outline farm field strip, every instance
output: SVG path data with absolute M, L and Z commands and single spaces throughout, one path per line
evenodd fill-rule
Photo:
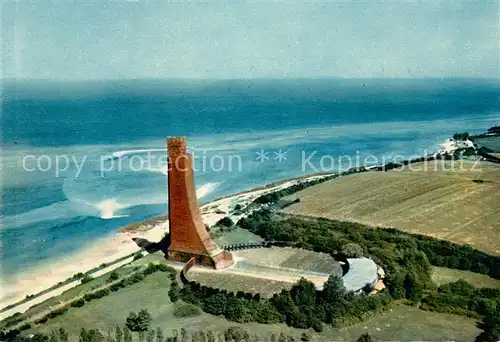
M 331 180 L 296 193 L 294 197 L 299 198 L 300 202 L 285 208 L 284 213 L 312 216 L 348 221 L 353 221 L 376 227 L 398 228 L 408 232 L 423 234 L 440 238 L 445 238 L 458 243 L 466 243 L 483 250 L 500 254 L 500 246 L 498 242 L 500 229 L 500 165 L 482 162 L 475 166 L 477 170 L 469 171 L 475 163 L 464 161 L 464 170 L 455 172 L 447 171 L 404 171 L 370 172 L 351 175 Z M 417 169 L 423 165 L 416 164 L 412 166 Z M 481 178 L 482 183 L 472 181 Z

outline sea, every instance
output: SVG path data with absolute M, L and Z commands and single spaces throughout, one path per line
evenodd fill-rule
M 383 79 L 187 80 L 139 80 L 88 81 L 6 80 L 2 85 L 1 152 L 1 190 L 2 196 L 0 217 L 1 263 L 3 276 L 8 277 L 71 254 L 116 231 L 128 224 L 163 214 L 167 211 L 166 140 L 167 136 L 185 136 L 194 159 L 196 188 L 199 204 L 216 198 L 281 180 L 318 172 L 338 172 L 354 166 L 375 165 L 397 158 L 411 158 L 439 151 L 442 142 L 456 132 L 478 133 L 500 123 L 499 79 Z

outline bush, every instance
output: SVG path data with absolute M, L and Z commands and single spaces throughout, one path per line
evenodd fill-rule
M 216 226 L 228 227 L 232 227 L 234 224 L 234 223 L 231 219 L 231 218 L 226 216 L 218 221 L 217 220 Z
M 357 342 L 372 342 L 374 341 L 370 334 L 369 333 L 365 333 L 363 334 L 358 338 Z
M 84 277 L 84 274 L 81 272 L 74 274 L 72 278 L 73 279 L 80 279 Z
M 453 139 L 458 140 L 467 140 L 469 137 L 470 136 L 468 132 L 464 132 L 462 133 L 456 133 L 453 135 Z
M 108 279 L 108 282 L 112 282 L 117 280 L 119 279 L 119 275 L 118 274 L 115 270 L 111 272 Z
M 173 315 L 178 318 L 191 317 L 199 315 L 201 312 L 200 308 L 192 304 L 186 303 L 175 305 Z
M 342 251 L 341 251 L 344 256 L 348 258 L 358 258 L 363 257 L 363 249 L 359 244 L 355 243 L 348 243 L 342 247 Z
M 141 259 L 143 257 L 142 252 L 138 252 L 134 254 L 134 256 L 133 260 L 135 261 Z
M 93 280 L 94 278 L 91 276 L 87 274 L 85 274 L 81 280 L 81 284 L 84 284 L 89 282 Z
M 72 302 L 71 302 L 70 306 L 73 307 L 80 307 L 84 306 L 85 302 L 86 301 L 82 298 L 75 300 Z
M 51 312 L 46 315 L 49 318 L 54 318 L 63 314 L 68 311 L 68 307 L 63 307 L 58 309 L 57 309 Z

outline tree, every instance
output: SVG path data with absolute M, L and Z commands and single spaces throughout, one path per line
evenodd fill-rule
M 311 334 L 308 332 L 303 332 L 301 336 L 301 341 L 306 342 L 310 341 L 311 339 Z
M 355 243 L 348 243 L 342 247 L 341 253 L 347 258 L 358 258 L 363 257 L 363 249 L 359 244 Z
M 181 328 L 180 334 L 181 342 L 187 342 L 188 340 L 188 336 L 187 331 L 183 328 Z
M 154 330 L 149 330 L 147 335 L 146 340 L 148 342 L 154 342 L 154 341 L 156 334 Z
M 119 275 L 118 274 L 115 270 L 111 272 L 108 279 L 108 282 L 112 282 L 117 280 L 119 279 Z
M 132 342 L 132 335 L 130 330 L 126 327 L 124 327 L 123 330 L 123 341 L 126 342 Z
M 107 334 L 106 338 L 106 342 L 115 342 L 115 341 L 112 335 L 112 330 L 110 329 L 109 328 Z
M 79 342 L 88 342 L 86 329 L 82 328 L 81 329 L 80 331 Z
M 316 289 L 314 284 L 305 278 L 301 278 L 296 285 L 294 285 L 290 291 L 290 294 L 294 302 L 297 306 L 306 307 L 312 307 L 316 302 Z
M 467 140 L 469 137 L 470 136 L 468 132 L 463 132 L 461 133 L 456 133 L 453 135 L 453 139 L 458 140 Z
M 37 333 L 28 341 L 37 342 L 48 342 L 49 340 L 49 336 L 45 335 L 41 333 Z
M 365 333 L 363 334 L 358 338 L 357 342 L 372 342 L 374 341 L 370 334 L 369 333 Z
M 132 331 L 139 332 L 144 332 L 148 330 L 152 320 L 152 318 L 150 314 L 146 309 L 142 309 L 137 314 L 133 312 L 130 312 L 126 320 L 126 327 Z
M 224 336 L 225 341 L 233 341 L 238 342 L 243 341 L 243 340 L 248 334 L 248 333 L 238 326 L 234 326 L 227 329 L 226 330 Z
M 488 130 L 489 133 L 500 133 L 500 126 L 492 126 L 494 127 L 490 127 Z
M 230 217 L 227 216 L 217 221 L 216 225 L 218 226 L 231 227 L 234 225 L 234 222 L 232 221 Z
M 156 342 L 163 342 L 164 340 L 163 332 L 162 331 L 160 327 L 157 327 L 156 334 Z
M 346 289 L 341 278 L 335 275 L 330 275 L 328 279 L 324 284 L 321 294 L 325 302 L 329 303 L 333 303 L 344 297 L 346 293 Z
M 123 334 L 123 332 L 121 328 L 117 325 L 115 328 L 115 338 L 116 342 L 122 342 Z
M 147 331 L 152 321 L 152 318 L 150 314 L 146 309 L 142 309 L 138 314 L 137 317 L 138 331 Z
M 225 313 L 226 309 L 227 300 L 226 296 L 221 293 L 217 293 L 217 294 L 212 295 L 205 299 L 203 305 L 204 311 L 210 314 L 217 315 L 221 315 Z
M 90 329 L 92 330 L 87 331 L 87 341 L 90 342 L 103 342 L 105 341 L 105 337 L 104 336 L 99 330 L 95 329 Z
M 138 331 L 137 324 L 137 314 L 131 311 L 126 319 L 126 327 L 132 331 Z
M 57 331 L 55 330 L 53 330 L 50 336 L 49 341 L 50 342 L 60 342 L 59 337 L 59 335 Z
M 68 334 L 66 330 L 64 328 L 60 327 L 59 330 L 59 338 L 60 342 L 68 342 L 69 338 L 68 339 Z
M 215 342 L 216 340 L 214 332 L 212 330 L 208 330 L 206 334 L 207 338 L 207 342 Z
M 81 280 L 81 284 L 84 284 L 89 282 L 93 280 L 94 278 L 88 274 L 85 274 Z
M 492 314 L 485 317 L 483 327 L 484 331 L 476 338 L 476 342 L 495 342 L 500 341 L 500 309 L 496 309 L 498 310 Z
M 418 303 L 423 296 L 424 291 L 424 287 L 422 283 L 415 274 L 408 274 L 405 279 L 406 298 L 410 300 L 415 303 Z

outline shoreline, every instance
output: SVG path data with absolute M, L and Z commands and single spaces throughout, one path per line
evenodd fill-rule
M 98 268 L 103 264 L 111 264 L 117 260 L 131 254 L 143 250 L 131 239 L 136 238 L 146 239 L 151 242 L 159 242 L 168 231 L 168 217 L 164 215 L 140 222 L 132 223 L 136 226 L 133 230 L 129 225 L 121 228 L 113 233 L 103 237 L 94 242 L 89 246 L 81 248 L 73 254 L 49 261 L 47 264 L 34 267 L 18 274 L 3 278 L 1 284 L 1 300 L 0 314 L 2 319 L 16 312 L 24 312 L 30 307 L 43 301 L 55 295 L 54 292 L 62 289 L 66 290 L 80 284 L 78 280 L 57 286 L 60 282 L 64 282 L 77 273 L 84 273 Z M 329 176 L 332 173 L 315 173 L 278 181 L 217 198 L 199 206 L 205 224 L 212 226 L 220 219 L 228 215 L 233 202 L 251 202 L 259 196 L 267 192 L 277 191 L 303 181 Z M 102 274 L 112 271 L 113 265 L 103 268 L 98 272 Z M 28 295 L 35 295 L 35 297 L 26 301 L 25 300 Z M 40 295 L 44 290 L 49 292 Z M 21 306 L 23 310 L 19 310 Z
M 63 284 L 58 287 L 58 283 L 66 281 L 78 272 L 84 273 L 96 269 L 103 264 L 110 264 L 131 254 L 142 250 L 132 238 L 145 239 L 153 243 L 161 241 L 168 229 L 168 215 L 164 214 L 122 227 L 112 233 L 93 242 L 90 246 L 81 248 L 73 254 L 57 259 L 51 260 L 47 265 L 35 267 L 15 275 L 8 279 L 4 278 L 0 284 L 2 291 L 0 313 L 2 317 L 6 317 L 4 312 L 17 312 L 19 306 L 26 306 L 26 309 L 40 302 L 39 297 L 46 297 L 44 291 L 50 293 L 59 290 L 62 286 L 70 288 L 79 285 L 79 280 Z M 217 198 L 208 202 L 199 204 L 204 223 L 213 226 L 217 221 L 226 216 L 231 216 L 236 220 L 244 215 L 231 215 L 230 210 L 237 203 L 244 207 L 263 194 L 280 190 L 305 181 L 327 177 L 336 174 L 341 177 L 345 173 L 325 172 L 319 172 L 280 180 Z M 441 145 L 442 149 L 434 153 L 421 157 L 421 159 L 434 158 L 438 154 L 451 153 L 455 148 Z M 352 168 L 352 170 L 361 169 L 365 171 L 379 171 L 380 166 L 376 166 Z M 110 272 L 113 265 L 97 270 L 102 274 Z M 27 295 L 35 295 L 35 298 L 25 301 Z M 16 305 L 11 308 L 5 309 L 11 305 Z

